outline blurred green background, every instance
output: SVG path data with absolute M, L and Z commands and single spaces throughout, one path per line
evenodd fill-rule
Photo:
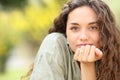
M 53 21 L 55 17 L 59 14 L 60 10 L 63 5 L 64 1 L 65 2 L 69 0 L 0 0 L 0 80 L 19 80 L 22 75 L 23 75 L 28 71 L 29 67 L 33 62 L 39 47 L 43 39 L 47 34 L 48 33 L 48 29 L 53 25 Z M 114 13 L 117 21 L 118 26 L 120 23 L 120 9 L 119 11 L 120 5 L 119 6 L 120 1 L 118 0 L 105 0 L 110 6 Z

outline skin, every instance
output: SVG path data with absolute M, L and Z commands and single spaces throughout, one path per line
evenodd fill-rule
M 71 48 L 75 53 L 74 55 L 74 59 L 80 62 L 81 66 L 81 70 L 82 80 L 96 80 L 95 63 L 94 65 L 95 61 L 96 61 L 102 58 L 103 54 L 102 52 L 99 48 L 99 27 L 97 23 L 97 16 L 96 14 L 90 7 L 86 6 L 81 6 L 83 7 L 79 7 L 70 12 L 68 16 L 66 32 L 67 37 L 69 44 Z M 87 78 L 86 76 L 87 74 Z

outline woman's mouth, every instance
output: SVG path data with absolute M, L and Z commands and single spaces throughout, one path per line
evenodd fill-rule
M 92 45 L 94 44 L 90 44 L 84 43 L 86 44 L 77 44 L 77 48 L 78 46 L 80 49 L 81 46 Z

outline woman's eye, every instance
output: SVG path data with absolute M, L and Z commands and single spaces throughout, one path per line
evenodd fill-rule
M 88 29 L 93 30 L 98 30 L 98 27 L 96 26 L 92 26 Z
M 71 30 L 74 31 L 78 31 L 80 29 L 77 27 L 71 27 Z

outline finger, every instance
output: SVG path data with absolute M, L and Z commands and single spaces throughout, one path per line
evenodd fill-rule
M 83 58 L 82 59 L 85 63 L 87 60 L 89 55 L 90 49 L 91 48 L 90 45 L 86 45 L 84 51 Z
M 96 47 L 95 46 L 91 46 L 90 55 L 89 53 L 88 60 L 89 62 L 93 62 L 95 59 L 95 51 Z
M 95 55 L 97 60 L 101 59 L 103 55 L 103 53 L 100 49 L 96 48 L 95 50 L 96 54 Z
M 79 54 L 80 53 L 82 56 L 84 53 L 85 46 L 81 46 Z
M 80 53 L 78 57 L 78 61 L 81 61 L 79 62 L 84 61 L 82 59 L 84 54 L 85 46 L 81 46 L 80 50 L 79 54 Z
M 77 61 L 81 62 L 81 59 L 83 51 L 79 49 L 79 55 L 77 57 Z
M 74 55 L 74 60 L 78 60 L 77 59 L 79 55 L 79 52 L 80 48 L 77 48 L 77 49 Z

